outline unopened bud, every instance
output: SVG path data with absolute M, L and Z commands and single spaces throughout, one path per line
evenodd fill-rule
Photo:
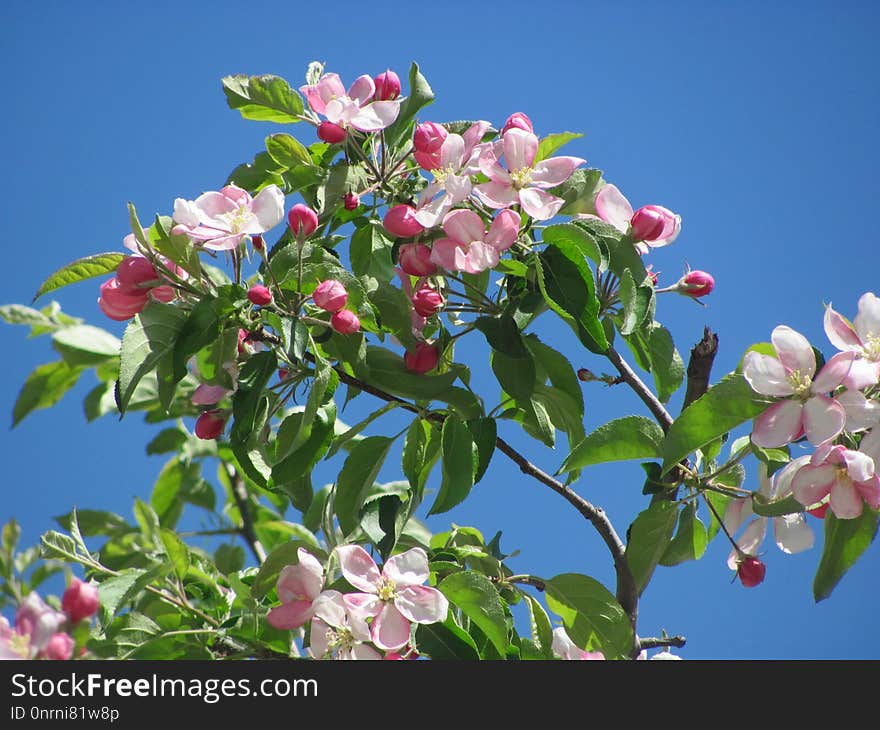
M 263 237 L 259 234 L 254 234 L 251 238 L 252 247 L 256 250 L 263 250 L 265 246 Z
M 438 152 L 448 135 L 446 128 L 439 124 L 434 122 L 424 122 L 416 127 L 413 137 L 413 147 L 416 152 L 431 154 Z
M 404 244 L 400 246 L 398 254 L 399 265 L 404 272 L 410 275 L 420 277 L 433 275 L 438 272 L 438 267 L 431 260 L 431 249 L 424 244 L 418 243 Z
M 328 144 L 337 144 L 343 142 L 346 137 L 346 131 L 343 127 L 328 121 L 322 121 L 317 128 L 317 137 Z
M 425 283 L 413 293 L 412 300 L 414 310 L 422 317 L 429 317 L 435 314 L 441 310 L 445 304 L 445 299 L 440 293 Z
M 690 297 L 697 298 L 707 295 L 713 290 L 715 284 L 714 279 L 709 273 L 698 270 L 691 270 L 684 275 L 675 286 L 675 290 L 679 293 Z
M 272 295 L 270 290 L 266 287 L 262 285 L 257 284 L 250 287 L 247 293 L 248 298 L 254 305 L 263 306 L 269 304 L 272 300 Z
M 195 425 L 195 433 L 198 438 L 205 440 L 217 439 L 224 431 L 226 420 L 221 411 L 217 410 L 203 412 L 198 418 Z
M 343 309 L 333 314 L 331 318 L 331 327 L 341 334 L 346 335 L 354 334 L 360 330 L 360 320 L 354 312 L 346 309 Z
M 318 217 L 315 211 L 303 204 L 295 204 L 288 213 L 288 222 L 292 233 L 296 236 L 308 237 L 317 229 L 318 223 Z
M 340 282 L 334 279 L 330 279 L 322 282 L 317 286 L 312 295 L 315 305 L 326 311 L 332 312 L 336 312 L 344 308 L 347 302 L 348 296 L 345 286 Z
M 97 613 L 99 605 L 98 589 L 96 585 L 82 581 L 74 576 L 64 592 L 62 599 L 62 609 L 67 615 L 70 622 L 74 624 Z
M 669 238 L 675 233 L 679 225 L 679 218 L 669 210 L 661 206 L 647 205 L 637 210 L 633 215 L 630 222 L 630 235 L 634 241 L 642 241 L 651 242 Z
M 396 99 L 401 94 L 401 84 L 398 75 L 389 69 L 375 77 L 374 76 L 375 92 L 374 98 L 379 101 L 384 101 Z
M 360 202 L 359 196 L 355 193 L 349 192 L 343 197 L 343 205 L 346 210 L 351 211 L 355 210 L 359 206 Z
M 532 123 L 528 116 L 521 112 L 517 112 L 508 117 L 502 129 L 501 133 L 502 137 L 509 129 L 516 128 L 523 130 L 530 133 L 534 133 L 534 131 Z
M 400 204 L 391 208 L 385 215 L 383 222 L 384 226 L 392 235 L 403 238 L 408 238 L 422 233 L 425 229 L 415 218 L 415 211 L 413 207 L 405 204 Z
M 421 373 L 427 372 L 435 368 L 439 362 L 440 352 L 439 348 L 435 345 L 419 342 L 414 351 L 407 351 L 404 356 L 405 367 L 412 372 Z
M 766 567 L 762 561 L 752 556 L 748 556 L 738 562 L 737 574 L 743 586 L 748 587 L 754 587 L 762 583 L 765 577 Z

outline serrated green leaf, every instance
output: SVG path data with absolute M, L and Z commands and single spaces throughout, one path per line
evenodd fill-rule
M 461 610 L 464 615 L 483 632 L 501 656 L 505 655 L 509 642 L 505 606 L 495 587 L 485 575 L 471 571 L 464 571 L 448 576 L 439 583 L 437 587 L 455 607 Z
M 435 660 L 479 660 L 479 655 L 476 644 L 469 634 L 457 625 L 452 617 L 448 616 L 445 621 L 431 624 L 421 624 L 416 627 L 416 645 L 420 654 L 426 655 Z
M 476 447 L 467 425 L 451 414 L 444 420 L 441 437 L 442 451 L 441 463 L 443 476 L 439 492 L 428 514 L 438 514 L 447 511 L 460 503 L 466 498 L 474 484 L 474 476 L 478 459 Z
M 71 284 L 115 272 L 120 262 L 126 257 L 122 253 L 108 252 L 84 257 L 70 263 L 59 269 L 49 276 L 40 286 L 33 298 L 32 303 L 45 294 Z
M 552 626 L 546 612 L 541 604 L 532 595 L 524 594 L 523 597 L 525 599 L 529 615 L 529 622 L 531 633 L 531 638 L 542 659 L 553 659 L 552 646 Z
M 638 514 L 631 526 L 625 555 L 640 596 L 646 587 L 656 566 L 667 549 L 675 528 L 678 511 L 678 504 L 660 499 Z
M 312 161 L 310 154 L 304 145 L 289 134 L 279 133 L 268 136 L 265 141 L 267 152 L 277 163 L 289 169 L 301 164 L 311 165 Z
M 586 436 L 583 441 L 576 445 L 561 467 L 558 473 L 579 469 L 594 464 L 612 461 L 657 457 L 661 455 L 661 448 L 664 437 L 662 430 L 654 421 L 642 416 L 626 416 L 612 421 L 601 426 Z
M 691 503 L 683 508 L 680 513 L 676 533 L 659 560 L 659 564 L 666 566 L 672 566 L 687 561 L 700 559 L 705 551 L 708 541 L 706 527 L 698 517 L 695 503 Z
M 814 601 L 819 602 L 829 597 L 836 586 L 845 574 L 856 562 L 876 537 L 880 515 L 877 511 L 865 506 L 860 516 L 852 519 L 838 519 L 830 510 L 825 516 L 825 534 L 823 552 L 813 584 Z
M 105 362 L 109 359 L 119 356 L 122 342 L 116 337 L 105 330 L 88 325 L 78 325 L 72 327 L 62 328 L 53 335 L 53 346 L 67 363 L 73 366 L 92 366 Z
M 334 507 L 342 532 L 347 535 L 357 528 L 360 518 L 359 513 L 393 443 L 394 439 L 382 436 L 369 437 L 358 443 L 352 448 L 337 478 L 334 500 Z
M 19 423 L 29 414 L 35 410 L 48 408 L 56 404 L 63 396 L 69 390 L 76 384 L 83 370 L 81 367 L 72 367 L 62 360 L 38 366 L 28 377 L 19 393 L 13 408 L 12 426 L 14 427 Z
M 294 123 L 299 121 L 304 109 L 302 100 L 298 92 L 292 89 L 285 79 L 272 75 L 249 76 L 242 74 L 223 77 L 222 83 L 229 107 L 238 110 L 245 119 L 283 123 Z
M 186 545 L 177 535 L 174 531 L 167 528 L 162 528 L 161 533 L 161 540 L 174 572 L 178 579 L 182 581 L 186 576 L 190 563 L 190 557 L 189 550 Z

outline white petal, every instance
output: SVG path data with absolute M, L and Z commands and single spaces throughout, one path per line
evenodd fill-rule
M 873 293 L 869 292 L 861 296 L 858 303 L 858 313 L 854 319 L 853 324 L 855 330 L 865 344 L 870 338 L 880 336 L 880 300 Z
M 754 351 L 750 351 L 745 354 L 743 362 L 743 375 L 754 391 L 764 395 L 779 397 L 792 395 L 794 391 L 788 380 L 788 373 L 780 360 Z
M 385 578 L 391 579 L 398 586 L 420 586 L 429 578 L 429 570 L 427 556 L 423 549 L 416 547 L 388 559 L 383 567 L 382 574 Z
M 816 369 L 815 355 L 809 341 L 801 334 L 787 326 L 781 325 L 775 328 L 771 335 L 771 340 L 782 364 L 790 371 L 798 371 L 807 376 L 812 377 Z
M 807 523 L 803 514 L 791 514 L 773 518 L 774 538 L 779 549 L 788 554 L 798 553 L 813 547 L 814 541 L 814 533 Z

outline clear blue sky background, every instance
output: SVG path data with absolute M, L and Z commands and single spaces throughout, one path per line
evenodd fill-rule
M 228 73 L 277 73 L 300 85 L 307 62 L 318 58 L 347 82 L 392 67 L 404 78 L 411 61 L 418 61 L 438 96 L 426 119 L 484 118 L 498 125 L 514 110 L 528 113 L 540 134 L 569 130 L 586 133 L 565 151 L 584 157 L 638 205 L 658 202 L 683 215 L 683 233 L 674 245 L 650 255 L 663 283 L 673 283 L 688 265 L 714 273 L 717 283 L 705 309 L 672 294 L 661 300 L 658 313 L 685 356 L 708 324 L 721 338 L 714 379 L 733 369 L 748 344 L 768 339 L 774 325 L 788 323 L 830 355 L 822 327 L 823 300 L 852 317 L 860 293 L 880 290 L 876 233 L 880 49 L 876 42 L 880 6 L 870 2 L 578 2 L 428 3 L 88 2 L 7 3 L 0 12 L 0 55 L 5 81 L 1 232 L 7 264 L 0 303 L 27 303 L 45 276 L 74 257 L 121 248 L 130 200 L 143 214 L 170 213 L 173 200 L 218 188 L 234 165 L 250 159 L 276 125 L 245 121 L 226 107 L 219 80 Z M 875 543 L 828 600 L 815 606 L 810 587 L 822 544 L 804 554 L 786 557 L 766 541 L 767 581 L 751 591 L 733 581 L 725 562 L 729 546 L 719 537 L 699 562 L 658 570 L 641 603 L 640 632 L 686 634 L 685 658 L 879 658 L 880 642 L 875 616 L 880 556 Z M 143 447 L 155 431 L 136 415 L 86 425 L 80 402 L 93 383 L 84 381 L 54 410 L 37 412 L 0 438 L 4 475 L 0 521 L 16 516 L 30 545 L 74 504 L 130 515 L 133 496 L 148 497 L 163 457 L 146 458 Z M 436 532 L 455 522 L 504 533 L 503 548 L 522 550 L 510 563 L 515 570 L 543 576 L 579 571 L 610 582 L 611 562 L 595 534 L 558 497 L 522 476 L 499 455 L 467 504 L 428 522 Z M 588 499 L 605 507 L 621 533 L 644 505 L 641 470 L 636 462 L 587 470 L 576 488 Z M 47 339 L 27 341 L 24 329 L 1 326 L 0 345 L 4 358 L 0 411 L 10 414 L 19 388 L 35 365 L 55 359 Z M 618 415 L 645 411 L 623 388 L 585 385 L 587 431 Z M 96 280 L 56 293 L 65 310 L 121 335 L 123 327 L 99 314 Z M 556 470 L 564 454 L 531 445 L 506 423 L 501 431 L 549 471 Z M 540 323 L 542 338 L 576 356 L 570 336 L 547 320 Z M 371 405 L 363 395 L 343 417 L 350 422 Z M 608 371 L 596 357 L 582 352 L 575 364 Z M 465 352 L 479 372 L 485 351 Z M 493 380 L 478 375 L 477 386 L 495 393 Z M 311 127 L 287 129 L 310 143 Z M 338 461 L 322 470 L 320 479 L 331 480 Z M 397 478 L 400 472 L 386 466 L 381 477 Z M 757 488 L 753 467 L 747 484 Z

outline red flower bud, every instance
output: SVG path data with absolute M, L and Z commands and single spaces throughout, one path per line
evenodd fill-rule
M 413 293 L 412 300 L 414 310 L 423 317 L 429 317 L 435 314 L 441 310 L 445 304 L 445 300 L 440 293 L 425 283 Z
M 288 219 L 289 227 L 295 236 L 309 237 L 317 228 L 318 224 L 318 217 L 314 210 L 303 204 L 295 204 L 288 213 Z
M 99 605 L 98 589 L 96 585 L 84 582 L 73 576 L 62 597 L 62 609 L 67 615 L 70 622 L 74 624 L 97 613 Z
M 715 284 L 714 279 L 709 273 L 698 270 L 691 270 L 684 276 L 679 281 L 676 286 L 676 291 L 681 294 L 696 298 L 708 295 L 713 289 Z
M 413 147 L 416 152 L 428 154 L 433 154 L 439 152 L 443 143 L 448 136 L 448 132 L 442 125 L 432 122 L 425 122 L 416 127 L 413 137 Z
M 331 318 L 331 326 L 339 333 L 345 335 L 354 334 L 360 330 L 360 323 L 359 319 L 355 313 L 347 309 L 343 309 L 333 314 Z
M 330 144 L 337 144 L 343 142 L 346 137 L 346 131 L 343 127 L 328 121 L 322 121 L 317 128 L 317 136 L 323 141 Z
M 414 351 L 407 351 L 404 356 L 404 362 L 407 369 L 413 372 L 420 373 L 425 373 L 435 368 L 439 362 L 440 352 L 439 348 L 435 345 L 419 342 Z
M 105 315 L 116 321 L 122 321 L 132 318 L 146 306 L 149 295 L 149 289 L 133 289 L 134 293 L 126 293 L 120 289 L 119 280 L 115 277 L 104 282 L 100 287 L 100 296 L 98 300 L 98 306 Z
M 758 558 L 752 556 L 748 556 L 738 562 L 737 574 L 743 586 L 748 587 L 754 587 L 762 583 L 765 577 L 766 567 Z
M 438 272 L 438 268 L 431 260 L 431 249 L 426 245 L 418 243 L 400 245 L 398 259 L 401 269 L 407 274 L 420 277 L 433 275 Z
M 532 123 L 528 116 L 521 112 L 517 112 L 508 117 L 502 129 L 501 133 L 502 137 L 509 129 L 516 128 L 523 130 L 530 133 L 534 132 Z
M 415 218 L 415 211 L 413 207 L 405 204 L 400 204 L 391 208 L 385 215 L 383 222 L 384 227 L 393 235 L 398 237 L 405 238 L 411 237 L 422 233 L 425 229 Z
M 288 369 L 284 368 L 279 368 L 277 372 L 280 380 L 284 380 L 288 377 L 289 373 Z
M 52 635 L 42 652 L 40 652 L 40 657 L 50 660 L 56 660 L 65 661 L 71 659 L 75 645 L 74 639 L 66 633 L 59 632 Z
M 252 245 L 255 250 L 263 250 L 265 246 L 263 237 L 259 234 L 254 234 L 251 238 Z
M 116 276 L 118 283 L 117 288 L 122 293 L 132 295 L 139 295 L 156 283 L 158 279 L 158 274 L 149 260 L 140 256 L 127 256 L 117 267 Z
M 678 219 L 675 214 L 662 206 L 648 205 L 636 210 L 630 221 L 630 235 L 634 241 L 656 241 L 670 237 L 678 229 Z
M 222 435 L 225 427 L 226 419 L 219 410 L 210 410 L 202 413 L 198 418 L 195 425 L 195 433 L 198 438 L 205 440 L 210 440 L 215 439 Z
M 336 312 L 344 308 L 347 302 L 348 295 L 347 291 L 342 283 L 336 280 L 330 279 L 320 283 L 314 291 L 312 296 L 316 306 L 330 312 Z
M 269 304 L 272 300 L 272 295 L 270 290 L 266 287 L 262 285 L 257 284 L 250 287 L 247 293 L 247 297 L 253 304 L 261 306 Z
M 359 206 L 360 202 L 359 197 L 356 193 L 348 192 L 344 197 L 343 201 L 343 205 L 346 210 L 351 211 L 355 210 Z
M 374 77 L 375 91 L 374 99 L 380 101 L 384 101 L 396 99 L 401 94 L 401 86 L 399 76 L 389 69 L 384 72 Z

